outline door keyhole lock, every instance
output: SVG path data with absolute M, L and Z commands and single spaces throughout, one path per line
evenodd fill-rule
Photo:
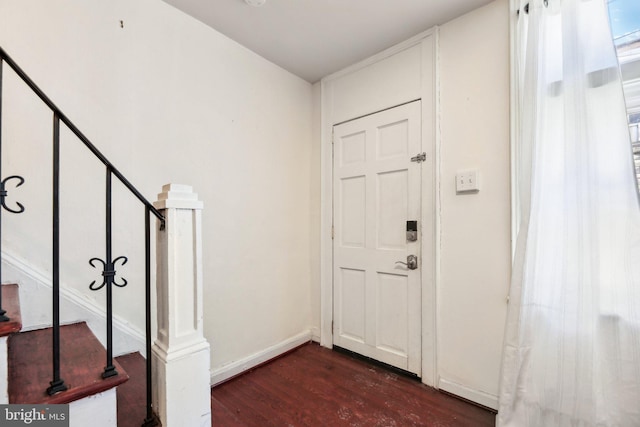
M 417 224 L 417 221 L 413 220 L 406 222 L 406 237 L 407 241 L 412 242 L 414 242 L 418 240 Z
M 418 268 L 418 260 L 416 255 L 408 255 L 407 258 L 407 262 L 400 261 L 396 261 L 396 264 L 401 264 L 405 265 L 408 269 L 413 270 L 414 270 Z

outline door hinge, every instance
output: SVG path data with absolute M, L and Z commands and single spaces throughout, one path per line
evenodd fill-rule
M 334 332 L 334 321 L 332 321 L 331 326 L 331 331 L 333 335 Z
M 335 228 L 332 224 L 331 231 L 331 239 L 334 240 L 335 236 Z
M 420 163 L 421 162 L 426 161 L 426 152 L 423 152 L 411 158 L 411 161 L 414 162 Z

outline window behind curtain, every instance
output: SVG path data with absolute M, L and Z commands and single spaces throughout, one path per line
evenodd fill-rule
M 615 44 L 621 69 L 627 109 L 636 174 L 640 189 L 640 0 L 608 0 L 610 21 Z

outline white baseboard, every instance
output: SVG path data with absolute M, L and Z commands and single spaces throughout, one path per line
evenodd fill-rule
M 210 383 L 212 387 L 224 382 L 234 377 L 259 365 L 277 357 L 299 346 L 311 341 L 311 331 L 305 331 L 288 339 L 266 349 L 240 360 L 228 364 L 216 369 L 212 370 L 210 379 Z
M 438 388 L 449 393 L 453 394 L 486 407 L 496 410 L 498 409 L 498 397 L 494 395 L 467 387 L 448 380 L 444 378 L 440 377 L 438 385 Z
M 5 251 L 2 250 L 3 274 L 6 278 L 5 283 L 17 283 L 19 287 L 23 331 L 45 328 L 51 326 L 51 295 L 52 283 L 50 278 L 34 268 L 25 261 Z M 61 314 L 61 324 L 85 321 L 99 341 L 104 345 L 106 341 L 106 314 L 104 309 L 74 290 L 66 288 L 62 285 L 60 293 L 66 307 L 65 312 Z M 144 356 L 146 351 L 144 334 L 124 319 L 114 315 L 113 320 L 113 351 L 115 356 L 138 351 Z

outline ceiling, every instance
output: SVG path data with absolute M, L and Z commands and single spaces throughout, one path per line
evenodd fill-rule
M 432 27 L 444 23 L 493 0 L 267 0 L 263 6 L 257 7 L 250 6 L 243 0 L 163 0 L 206 24 L 279 66 L 312 83 L 328 75 L 396 44 Z

